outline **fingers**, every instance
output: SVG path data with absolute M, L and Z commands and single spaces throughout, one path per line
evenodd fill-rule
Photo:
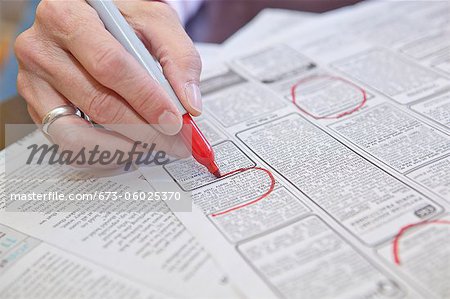
M 56 107 L 69 104 L 65 98 L 55 90 L 45 81 L 23 72 L 18 82 L 18 89 L 20 93 L 29 103 L 28 108 L 31 116 L 36 123 L 40 124 L 46 113 Z M 106 138 L 99 138 L 98 134 L 94 134 L 98 142 L 92 142 L 91 138 L 93 132 L 88 132 L 91 134 L 86 134 L 85 129 L 92 129 L 88 122 L 76 116 L 66 116 L 54 121 L 49 128 L 49 133 L 52 142 L 58 145 L 60 152 L 64 151 L 79 152 L 84 146 L 88 149 L 92 149 L 101 141 L 103 145 Z M 132 148 L 128 145 L 115 139 L 114 144 L 122 148 L 124 144 L 127 149 Z M 38 105 L 39 100 L 45 98 L 46 100 L 44 105 Z M 101 146 L 104 148 L 107 146 Z
M 17 86 L 18 92 L 27 102 L 29 106 L 31 106 L 33 113 L 32 117 L 38 118 L 37 124 L 41 123 L 43 118 L 47 112 L 56 107 L 64 105 L 71 104 L 64 97 L 55 90 L 45 81 L 36 76 L 35 74 L 22 69 L 19 67 L 20 71 L 17 80 Z
M 202 103 L 199 84 L 201 69 L 201 61 L 199 55 L 190 39 L 179 22 L 173 20 L 177 20 L 176 12 L 171 9 L 167 4 L 159 2 L 148 2 L 144 3 L 137 1 L 133 1 L 129 3 L 122 1 L 117 1 L 118 7 L 136 31 L 151 52 L 158 60 L 163 68 L 164 74 L 169 81 L 177 95 L 188 112 L 195 116 L 200 115 L 202 110 Z
M 90 75 L 102 85 L 114 91 L 120 96 L 149 123 L 156 124 L 158 129 L 162 132 L 171 135 L 178 133 L 182 125 L 182 120 L 180 114 L 163 89 L 115 39 L 106 30 L 93 9 L 83 1 L 43 1 L 39 6 L 37 20 L 43 29 L 64 49 L 70 52 Z
M 82 151 L 88 153 L 92 151 L 114 153 L 120 151 L 124 153 L 130 152 L 133 148 L 133 144 L 130 140 L 110 131 L 94 128 L 85 120 L 75 115 L 73 116 L 66 116 L 56 119 L 49 127 L 49 133 L 52 142 L 58 145 L 58 151 L 62 154 L 63 152 L 72 153 L 71 156 L 75 156 Z M 35 77 L 27 89 L 21 89 L 22 95 L 28 99 L 30 103 L 28 107 L 31 116 L 36 123 L 40 123 L 47 112 L 54 108 L 68 103 L 62 96 L 44 81 Z M 68 161 L 71 166 L 82 168 L 94 168 L 113 169 L 117 168 L 123 164 L 118 158 L 105 163 L 101 163 L 93 161 L 82 161 L 78 160 Z M 48 107 L 55 105 L 43 113 L 44 109 L 36 108 L 36 99 L 44 98 L 48 99 Z
M 176 134 L 182 126 L 181 116 L 164 91 L 141 67 L 105 29 L 94 10 L 83 1 L 53 1 L 43 0 L 39 6 L 35 24 L 18 38 L 16 45 L 16 52 L 20 67 L 18 82 L 19 90 L 29 104 L 29 110 L 35 122 L 39 123 L 44 115 L 55 107 L 72 102 L 101 124 L 111 122 L 111 126 L 123 123 L 140 126 L 140 129 L 123 129 L 119 127 L 113 128 L 122 135 L 111 132 L 102 132 L 113 140 L 118 137 L 117 145 L 127 147 L 131 140 L 158 141 L 167 151 L 184 157 L 190 154 L 178 138 L 167 138 L 146 124 L 155 123 L 158 131 L 171 135 Z M 186 108 L 196 116 L 201 109 L 201 102 L 194 105 L 201 98 L 197 85 L 201 63 L 195 61 L 196 54 L 174 53 L 177 63 L 165 62 L 163 54 L 158 55 L 163 64 L 166 75 Z M 104 135 L 95 134 L 85 121 L 76 117 L 64 117 L 51 126 L 52 130 L 56 129 L 56 124 L 75 123 L 82 125 L 84 134 L 66 134 L 71 131 L 55 130 L 56 142 L 77 146 L 85 142 L 103 141 Z M 160 20 L 153 23 L 175 27 L 173 38 L 176 39 L 180 29 L 175 16 L 166 5 L 157 4 L 158 9 L 153 17 Z M 181 40 L 184 48 L 190 40 L 185 36 Z M 172 34 L 172 29 L 164 28 L 163 33 Z M 130 6 L 141 2 L 127 2 Z M 195 59 L 181 59 L 190 55 Z M 140 9 L 134 9 L 133 13 L 138 14 Z M 78 137 L 66 140 L 69 135 Z M 143 7 L 154 3 L 146 3 Z M 155 41 L 157 47 L 160 41 Z M 191 62 L 194 67 L 188 67 Z M 139 20 L 146 20 L 139 16 Z
M 165 136 L 149 125 L 116 93 L 106 88 L 93 79 L 78 63 L 69 53 L 57 48 L 52 49 L 50 54 L 43 54 L 50 52 L 41 46 L 41 42 L 34 42 L 34 48 L 38 54 L 34 54 L 33 63 L 27 64 L 27 68 L 34 64 L 33 71 L 28 71 L 22 65 L 19 73 L 18 82 L 19 91 L 27 101 L 40 117 L 34 119 L 36 123 L 40 123 L 44 115 L 53 108 L 68 103 L 67 99 L 85 112 L 95 121 L 110 129 L 118 132 L 132 140 L 155 145 L 155 150 L 161 150 L 175 157 L 185 157 L 188 152 L 186 148 L 176 140 L 179 136 Z
M 69 104 L 69 102 L 59 93 L 55 90 L 45 81 L 39 78 L 33 74 L 23 70 L 19 74 L 17 82 L 18 91 L 21 96 L 25 98 L 28 104 L 28 110 L 33 120 L 36 124 L 41 124 L 44 117 L 49 111 L 56 107 Z M 59 145 L 61 150 L 70 150 L 74 151 L 79 150 L 84 143 L 83 136 L 73 130 L 74 127 L 89 126 L 89 124 L 84 120 L 76 116 L 66 116 L 64 122 L 68 122 L 73 125 L 71 127 L 57 128 L 57 123 L 61 124 L 60 120 L 54 121 L 56 122 L 49 127 L 49 132 L 51 136 L 51 141 L 56 144 Z M 70 128 L 70 133 L 65 130 Z M 45 98 L 45 102 L 41 100 Z M 89 148 L 90 144 L 86 144 Z
M 40 123 L 44 115 L 53 108 L 68 103 L 66 99 L 86 113 L 96 122 L 102 124 L 108 129 L 113 130 L 134 141 L 154 145 L 156 150 L 161 150 L 174 157 L 184 157 L 189 154 L 185 146 L 178 141 L 179 136 L 166 136 L 156 130 L 145 121 L 118 95 L 100 84 L 88 74 L 70 54 L 58 48 L 54 48 L 49 55 L 35 55 L 33 60 L 35 67 L 40 72 L 30 72 L 22 68 L 18 80 L 19 90 L 28 93 L 22 95 L 29 102 L 31 107 L 36 107 L 41 118 L 34 121 Z M 38 53 L 50 53 L 38 42 L 33 44 Z

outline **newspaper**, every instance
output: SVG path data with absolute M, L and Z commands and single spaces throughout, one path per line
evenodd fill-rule
M 199 239 L 248 298 L 450 298 L 450 216 L 450 116 L 449 2 L 371 2 L 309 21 L 250 51 L 235 50 L 223 53 L 226 62 L 204 71 L 202 86 L 205 111 L 198 124 L 212 143 L 222 172 L 230 174 L 216 180 L 191 159 L 177 161 L 165 166 L 161 173 L 173 178 L 180 190 L 192 191 L 194 205 L 192 213 L 175 212 L 179 218 Z M 144 176 L 158 189 L 155 174 L 142 169 Z M 193 168 L 195 173 L 179 171 Z
M 227 278 L 209 255 L 162 201 L 152 203 L 133 212 L 121 211 L 104 212 L 90 207 L 91 203 L 85 201 L 75 210 L 62 208 L 60 203 L 20 201 L 17 212 L 5 209 L 5 159 L 8 158 L 8 174 L 15 172 L 21 180 L 8 179 L 9 188 L 24 192 L 30 188 L 32 192 L 45 194 L 50 191 L 61 191 L 66 193 L 81 194 L 103 190 L 125 192 L 136 192 L 149 189 L 149 185 L 138 171 L 127 172 L 120 175 L 89 178 L 82 172 L 44 165 L 25 167 L 25 163 L 15 163 L 14 160 L 27 155 L 26 145 L 49 143 L 40 131 L 35 132 L 0 152 L 0 161 L 2 197 L 0 210 L 0 290 L 2 298 L 185 298 L 238 297 Z M 23 185 L 32 182 L 33 172 L 54 174 L 49 178 L 62 177 L 58 179 L 45 179 L 39 186 L 27 187 Z

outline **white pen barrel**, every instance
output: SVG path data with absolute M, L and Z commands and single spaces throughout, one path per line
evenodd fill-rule
M 161 67 L 157 61 L 153 57 L 136 34 L 133 29 L 124 18 L 112 0 L 87 0 L 90 6 L 94 8 L 107 29 L 115 38 L 147 71 L 164 89 L 180 112 L 182 115 L 187 112 L 179 100 L 170 84 L 164 76 L 162 72 Z

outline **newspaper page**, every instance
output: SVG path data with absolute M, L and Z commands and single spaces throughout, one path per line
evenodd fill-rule
M 450 145 L 448 93 L 450 89 L 450 74 L 446 73 L 449 39 L 435 37 L 449 34 L 449 2 L 370 2 L 308 23 L 288 32 L 284 37 L 247 52 L 233 52 L 223 64 L 205 72 L 202 84 L 205 112 L 198 123 L 213 146 L 223 177 L 215 179 L 191 159 L 176 161 L 163 167 L 161 172 L 171 177 L 181 190 L 192 190 L 194 206 L 192 212 L 175 213 L 199 238 L 248 298 L 450 298 L 450 224 L 448 212 L 450 208 Z M 155 174 L 142 169 L 149 182 Z M 180 170 L 194 169 L 194 173 Z
M 83 202 L 74 210 L 66 210 L 63 203 L 52 204 L 44 201 L 21 201 L 13 212 L 4 205 L 10 203 L 5 197 L 5 152 L 12 153 L 8 157 L 8 166 L 17 165 L 17 169 L 8 169 L 8 188 L 22 192 L 30 191 L 43 194 L 57 191 L 73 194 L 88 194 L 95 191 L 106 190 L 110 192 L 136 192 L 149 189 L 149 185 L 138 171 L 107 177 L 89 177 L 86 173 L 48 165 L 38 165 L 34 167 L 25 167 L 24 163 L 14 163 L 15 154 L 19 157 L 26 156 L 27 145 L 48 143 L 41 132 L 37 131 L 1 152 L 2 188 L 2 204 L 0 215 L 0 289 L 1 298 L 209 298 L 213 297 L 234 298 L 238 297 L 225 276 L 210 256 L 162 201 L 139 207 L 138 201 L 133 211 L 105 211 L 90 207 L 92 201 Z M 28 186 L 27 178 L 33 176 L 33 172 L 43 173 L 51 172 L 59 179 L 45 180 L 39 185 Z M 12 172 L 22 179 L 12 181 Z
M 1 268 L 0 290 L 3 298 L 127 298 L 176 298 L 151 289 L 128 278 L 81 258 L 42 241 L 38 239 L 22 233 L 7 226 L 0 225 L 2 245 L 0 255 L 2 261 Z

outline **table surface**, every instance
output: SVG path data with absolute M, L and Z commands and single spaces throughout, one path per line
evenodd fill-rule
M 265 8 L 280 8 L 319 13 L 360 2 L 362 0 L 206 0 L 194 18 L 188 22 L 186 29 L 188 33 L 194 41 L 199 42 L 221 43 L 249 21 L 261 10 Z M 19 95 L 1 103 L 0 104 L 0 149 L 4 148 L 4 134 L 5 124 L 24 124 L 33 123 L 28 114 L 25 102 Z

